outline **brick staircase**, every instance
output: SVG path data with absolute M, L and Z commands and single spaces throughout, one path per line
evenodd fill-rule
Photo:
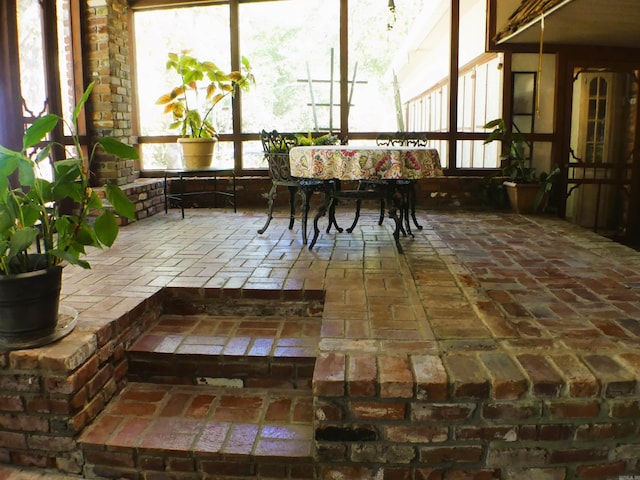
M 84 432 L 79 440 L 85 459 L 84 476 L 89 478 L 160 479 L 192 480 L 204 478 L 229 479 L 252 478 L 278 478 L 312 479 L 315 475 L 312 452 L 313 433 L 311 384 L 320 329 L 320 318 L 289 315 L 255 316 L 163 314 L 126 352 L 128 363 L 127 385 Z

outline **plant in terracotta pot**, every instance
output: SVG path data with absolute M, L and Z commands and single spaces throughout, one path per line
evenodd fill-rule
M 77 134 L 77 119 L 93 88 L 91 83 L 75 108 L 73 115 L 73 138 L 75 154 L 53 164 L 54 179 L 50 181 L 38 176 L 40 163 L 49 161 L 49 153 L 55 142 L 42 142 L 62 119 L 58 115 L 48 114 L 38 118 L 24 133 L 22 150 L 16 151 L 0 146 L 0 338 L 36 338 L 48 335 L 55 328 L 58 314 L 62 267 L 66 263 L 90 269 L 90 264 L 82 258 L 86 253 L 87 247 L 110 247 L 117 237 L 119 228 L 116 216 L 110 209 L 105 209 L 101 198 L 89 185 L 89 167 L 97 149 L 102 148 L 105 152 L 124 158 L 137 158 L 137 151 L 132 147 L 112 138 L 99 138 L 86 159 Z M 106 198 L 116 213 L 131 219 L 135 217 L 133 204 L 117 185 L 106 185 L 105 190 Z
M 483 128 L 493 129 L 483 144 L 491 143 L 495 141 L 506 142 L 507 151 L 502 154 L 500 159 L 503 166 L 502 171 L 503 176 L 508 178 L 503 183 L 508 195 L 512 208 L 518 213 L 531 213 L 539 211 L 543 205 L 556 177 L 560 171 L 557 167 L 550 173 L 544 172 L 537 174 L 536 168 L 531 166 L 525 155 L 526 141 L 520 132 L 507 133 L 505 121 L 500 118 L 486 123 Z
M 243 56 L 241 71 L 224 72 L 213 62 L 199 60 L 185 52 L 178 54 L 169 52 L 166 68 L 174 71 L 178 74 L 180 81 L 171 91 L 161 96 L 155 103 L 164 106 L 164 113 L 172 115 L 173 121 L 168 128 L 179 129 L 181 137 L 178 141 L 181 145 L 186 169 L 200 169 L 210 167 L 214 146 L 217 140 L 216 131 L 211 120 L 215 108 L 225 97 L 234 95 L 240 89 L 248 92 L 254 80 L 248 60 Z M 202 149 L 202 153 L 194 152 L 193 149 Z

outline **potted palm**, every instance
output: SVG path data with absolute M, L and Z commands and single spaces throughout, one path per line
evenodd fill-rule
M 559 173 L 559 168 L 555 168 L 551 173 L 542 172 L 538 175 L 535 167 L 531 167 L 525 155 L 526 141 L 520 132 L 515 132 L 507 135 L 505 120 L 499 118 L 486 123 L 483 128 L 492 129 L 484 144 L 496 141 L 506 141 L 507 151 L 501 155 L 500 159 L 503 166 L 502 173 L 507 179 L 503 182 L 512 208 L 518 213 L 531 213 L 539 211 L 545 202 L 554 180 Z
M 199 60 L 185 52 L 178 53 L 168 53 L 167 70 L 174 70 L 180 78 L 180 83 L 158 99 L 155 104 L 164 105 L 164 113 L 172 115 L 173 121 L 168 128 L 179 129 L 181 137 L 177 141 L 181 145 L 185 169 L 201 169 L 210 167 L 217 135 L 211 119 L 215 107 L 226 97 L 235 95 L 238 89 L 248 91 L 254 80 L 248 60 L 242 56 L 242 71 L 222 72 L 214 62 Z
M 48 336 L 55 328 L 58 316 L 60 291 L 63 264 L 71 264 L 90 269 L 89 263 L 82 258 L 88 247 L 111 247 L 119 231 L 116 215 L 104 206 L 97 192 L 89 186 L 89 166 L 98 148 L 122 158 L 137 158 L 137 151 L 132 147 L 112 138 L 99 138 L 86 159 L 77 134 L 77 119 L 93 88 L 91 83 L 75 108 L 73 115 L 73 138 L 75 154 L 53 164 L 54 179 L 50 181 L 39 177 L 39 165 L 47 160 L 54 142 L 42 142 L 62 118 L 52 113 L 40 117 L 24 132 L 22 150 L 16 151 L 0 146 L 0 337 L 7 339 L 35 339 Z M 134 219 L 134 205 L 116 185 L 107 185 L 105 190 L 106 198 L 117 214 Z

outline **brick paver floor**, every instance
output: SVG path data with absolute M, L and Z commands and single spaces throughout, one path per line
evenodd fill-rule
M 489 352 L 505 349 L 517 357 L 534 383 L 534 389 L 555 388 L 531 353 L 543 350 L 560 370 L 571 370 L 569 351 L 579 351 L 593 372 L 615 377 L 605 356 L 616 356 L 616 366 L 635 364 L 640 349 L 640 254 L 584 229 L 554 218 L 487 212 L 418 212 L 424 230 L 414 230 L 415 238 L 400 238 L 406 253 L 400 256 L 395 249 L 388 221 L 378 227 L 376 211 L 367 211 L 352 234 L 322 233 L 313 252 L 301 244 L 299 227 L 289 231 L 283 211 L 263 236 L 255 233 L 264 223 L 264 212 L 190 209 L 182 220 L 178 211 L 157 215 L 123 228 L 113 249 L 91 252 L 92 270 L 66 267 L 63 282 L 63 303 L 80 311 L 76 329 L 60 343 L 78 343 L 165 286 L 179 287 L 326 290 L 326 296 L 318 344 L 319 352 L 366 353 L 390 355 L 416 352 L 446 355 L 477 350 L 487 369 L 495 359 Z M 38 478 L 38 472 L 23 477 L 3 467 L 1 478 Z M 345 225 L 351 216 L 338 217 Z

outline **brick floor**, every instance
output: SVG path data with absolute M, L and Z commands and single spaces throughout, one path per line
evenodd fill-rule
M 255 234 L 264 222 L 264 213 L 192 209 L 182 221 L 179 212 L 158 215 L 123 228 L 114 249 L 91 253 L 92 270 L 64 269 L 63 303 L 80 311 L 77 328 L 61 342 L 69 351 L 164 287 L 215 288 L 230 292 L 239 289 L 326 290 L 313 391 L 325 399 L 343 395 L 396 399 L 422 397 L 431 399 L 490 398 L 482 405 L 484 418 L 522 417 L 537 406 L 503 404 L 498 401 L 537 396 L 545 399 L 545 411 L 555 418 L 572 418 L 577 405 L 564 403 L 564 398 L 585 399 L 598 395 L 607 400 L 609 411 L 622 416 L 632 408 L 621 400 L 637 401 L 640 375 L 640 254 L 581 228 L 553 218 L 477 212 L 418 212 L 424 230 L 414 232 L 416 238 L 401 238 L 406 255 L 397 255 L 388 223 L 378 227 L 374 210 L 365 213 L 353 234 L 322 233 L 313 252 L 301 245 L 299 229 L 287 230 L 285 215 L 275 218 L 265 235 Z M 516 475 L 507 447 L 486 453 L 472 447 L 457 454 L 472 462 L 479 454 Z M 377 406 L 355 403 L 347 406 L 355 417 L 369 421 Z M 445 448 L 420 450 L 424 459 L 453 461 Z M 416 418 L 465 413 L 426 411 L 410 413 Z M 583 415 L 599 415 L 587 401 L 579 406 Z M 548 454 L 560 464 L 571 454 L 557 452 Z M 459 429 L 455 435 L 492 435 Z M 398 429 L 385 431 L 389 437 L 404 435 Z M 518 439 L 532 435 L 521 425 Z M 427 434 L 439 440 L 443 432 L 431 431 Z M 607 470 L 605 462 L 588 468 Z M 366 452 L 351 452 L 358 455 L 366 464 Z M 345 225 L 350 219 L 339 217 Z

